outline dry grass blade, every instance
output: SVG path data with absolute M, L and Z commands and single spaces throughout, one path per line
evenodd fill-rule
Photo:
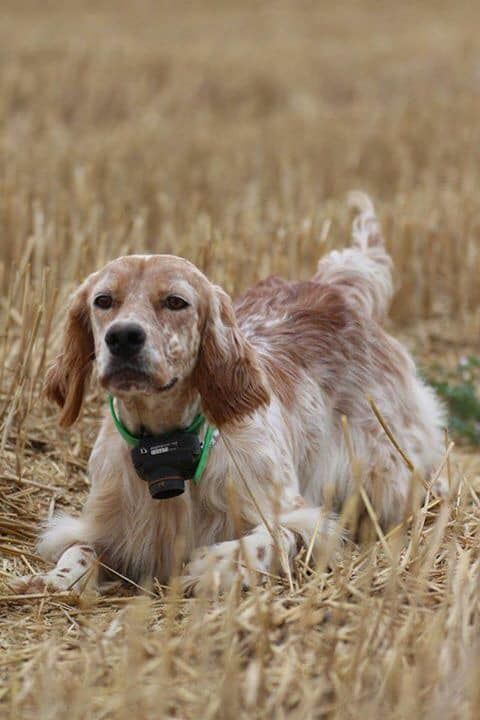
M 412 473 L 415 471 L 415 466 L 400 445 L 397 440 L 393 432 L 386 422 L 374 400 L 369 395 L 367 399 L 379 423 L 383 429 L 386 435 L 395 449 L 399 454 L 407 467 Z

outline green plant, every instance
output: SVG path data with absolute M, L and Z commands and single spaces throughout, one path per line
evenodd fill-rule
M 457 440 L 463 440 L 476 445 L 480 445 L 480 400 L 477 393 L 477 388 L 480 382 L 480 358 L 476 356 L 469 356 L 461 359 L 454 369 L 449 369 L 434 363 L 424 374 L 427 381 L 446 402 L 449 412 L 449 428 Z

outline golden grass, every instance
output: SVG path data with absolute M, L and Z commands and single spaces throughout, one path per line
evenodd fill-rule
M 37 523 L 55 508 L 80 509 L 88 488 L 85 466 L 104 399 L 93 389 L 81 421 L 71 433 L 60 433 L 40 392 L 45 364 L 58 347 L 60 315 L 69 291 L 87 273 L 121 252 L 162 251 L 186 255 L 233 294 L 270 272 L 306 277 L 320 254 L 349 237 L 344 195 L 352 187 L 363 187 L 375 196 L 401 284 L 392 313 L 398 326 L 416 322 L 415 330 L 401 331 L 418 353 L 453 356 L 466 349 L 478 350 L 478 321 L 473 314 L 480 297 L 480 132 L 478 118 L 480 71 L 477 44 L 480 10 L 471 2 L 379 3 L 230 3 L 76 2 L 43 4 L 3 2 L 0 29 L 0 310 L 3 330 L 0 340 L 0 715 L 7 718 L 137 718 L 476 718 L 479 696 L 479 463 L 476 454 L 454 455 L 451 465 L 452 499 L 417 511 L 405 530 L 363 547 L 348 546 L 341 562 L 331 572 L 311 571 L 300 555 L 292 588 L 280 578 L 243 596 L 238 589 L 219 601 L 182 599 L 175 588 L 153 588 L 141 598 L 129 587 L 114 586 L 105 597 L 13 596 L 8 587 L 9 576 L 43 568 L 33 549 Z

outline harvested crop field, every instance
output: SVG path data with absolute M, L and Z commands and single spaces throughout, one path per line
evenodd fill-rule
M 480 452 L 461 439 L 452 450 L 446 433 L 445 471 L 451 486 L 448 500 L 429 498 L 388 535 L 373 530 L 361 545 L 347 544 L 340 562 L 330 570 L 310 567 L 301 553 L 292 580 L 272 577 L 266 585 L 215 600 L 183 598 L 175 581 L 168 588 L 155 585 L 141 590 L 119 580 L 104 594 L 14 595 L 8 584 L 11 577 L 46 568 L 34 549 L 39 522 L 59 508 L 79 512 L 88 491 L 86 464 L 106 399 L 93 385 L 80 422 L 69 432 L 58 430 L 55 411 L 41 395 L 45 368 L 58 350 L 67 296 L 86 275 L 120 253 L 169 252 L 189 258 L 233 295 L 269 273 L 308 278 L 321 254 L 348 241 L 347 191 L 360 186 L 374 197 L 396 269 L 398 285 L 389 327 L 408 344 L 421 366 L 455 367 L 462 358 L 480 355 L 480 123 L 480 7 L 470 2 L 379 3 L 243 2 L 36 2 L 3 0 L 0 24 L 0 693 L 0 716 L 11 720 L 210 719 L 477 718 L 480 695 Z

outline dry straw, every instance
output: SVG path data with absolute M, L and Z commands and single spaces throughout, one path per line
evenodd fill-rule
M 374 194 L 400 283 L 392 312 L 393 322 L 423 361 L 455 362 L 459 352 L 478 352 L 479 325 L 473 312 L 480 300 L 480 182 L 477 31 L 480 19 L 476 3 L 291 3 L 177 3 L 123 2 L 38 4 L 5 2 L 0 25 L 0 571 L 0 716 L 11 720 L 210 719 L 399 718 L 475 718 L 479 707 L 479 567 L 480 511 L 478 455 L 446 448 L 442 472 L 449 475 L 450 497 L 439 502 L 429 492 L 420 503 L 420 481 L 413 468 L 411 500 L 402 525 L 386 533 L 379 526 L 362 484 L 362 458 L 350 457 L 358 492 L 341 515 L 340 526 L 357 530 L 362 544 L 346 543 L 340 558 L 330 569 L 313 544 L 299 553 L 293 573 L 266 576 L 247 594 L 237 585 L 221 600 L 185 598 L 178 578 L 167 588 L 156 584 L 140 589 L 119 577 L 103 596 L 70 593 L 15 596 L 8 587 L 10 576 L 45 569 L 34 548 L 38 522 L 59 508 L 79 512 L 88 490 L 86 464 L 105 399 L 93 388 L 80 423 L 69 433 L 61 432 L 41 393 L 45 365 L 59 348 L 60 318 L 70 292 L 87 273 L 125 252 L 173 252 L 190 258 L 234 294 L 271 272 L 307 278 L 321 254 L 347 241 L 349 219 L 343 200 L 348 189 L 362 187 Z M 401 453 L 401 428 L 387 428 L 378 413 L 379 428 Z

